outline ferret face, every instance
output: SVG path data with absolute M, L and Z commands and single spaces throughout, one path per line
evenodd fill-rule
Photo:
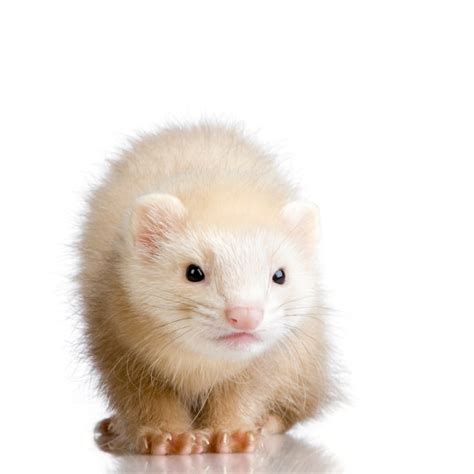
M 317 222 L 316 208 L 300 201 L 288 204 L 276 218 L 276 228 L 257 225 L 238 225 L 228 228 L 205 222 L 193 221 L 188 218 L 186 209 L 177 198 L 161 194 L 146 196 L 139 201 L 132 217 L 131 249 L 132 257 L 129 269 L 129 295 L 134 306 L 144 314 L 152 332 L 157 334 L 156 344 L 163 343 L 163 333 L 167 334 L 167 344 L 185 348 L 211 358 L 230 359 L 245 359 L 261 353 L 277 343 L 288 344 L 288 334 L 298 335 L 305 318 L 316 318 L 317 296 L 317 273 L 315 267 L 314 245 Z

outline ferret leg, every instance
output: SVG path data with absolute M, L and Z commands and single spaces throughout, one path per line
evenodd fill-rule
M 181 432 L 170 432 L 155 428 L 147 428 L 145 427 L 141 429 L 136 442 L 137 449 L 131 451 L 136 451 L 143 454 L 162 455 L 171 454 L 199 454 L 208 451 L 210 443 L 209 438 L 209 433 L 202 431 L 196 431 L 192 430 Z M 130 450 L 124 432 L 119 429 L 117 417 L 111 417 L 100 421 L 95 428 L 95 441 L 102 450 L 115 453 L 123 453 Z
M 221 453 L 253 452 L 259 446 L 262 430 L 261 421 L 264 417 L 265 410 L 263 400 L 259 401 L 258 397 L 251 396 L 253 391 L 250 387 L 246 388 L 240 386 L 232 390 L 227 389 L 216 391 L 208 402 L 201 418 L 199 424 L 211 433 L 209 451 Z
M 221 431 L 216 431 L 211 439 L 212 443 L 209 449 L 218 452 L 252 452 L 257 448 L 260 443 L 262 435 L 269 434 L 279 434 L 284 433 L 287 429 L 282 419 L 276 415 L 269 415 L 261 425 L 254 429 L 245 431 L 241 430 L 230 432 L 225 430 Z
M 174 393 L 165 391 L 158 393 L 153 390 L 148 391 L 142 390 L 140 397 L 135 398 L 134 393 L 115 402 L 117 414 L 98 423 L 95 430 L 95 438 L 97 443 L 103 450 L 115 452 L 133 452 L 143 454 L 163 455 L 168 454 L 187 454 L 200 453 L 206 451 L 209 445 L 208 433 L 201 431 L 194 431 L 192 427 L 192 419 L 190 410 Z
M 137 410 L 132 409 L 126 413 L 128 437 L 131 441 L 131 450 L 141 454 L 163 455 L 168 454 L 198 454 L 208 450 L 209 443 L 209 436 L 207 432 L 193 430 L 191 413 L 187 406 L 173 393 L 169 392 L 154 394 L 142 400 Z
M 150 404 L 150 399 L 142 408 L 142 412 L 139 417 L 140 421 L 139 425 L 135 427 L 135 451 L 144 454 L 162 455 L 171 454 L 197 454 L 207 450 L 209 443 L 207 433 L 194 431 L 192 427 L 192 420 L 190 411 L 173 393 L 163 393 Z

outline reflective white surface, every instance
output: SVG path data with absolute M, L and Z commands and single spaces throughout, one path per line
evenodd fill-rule
M 107 472 L 122 473 L 138 472 L 145 473 L 204 473 L 208 474 L 229 473 L 243 474 L 250 473 L 328 473 L 341 472 L 341 468 L 337 466 L 336 459 L 323 449 L 288 435 L 280 435 L 267 438 L 263 446 L 256 453 L 248 454 L 210 454 L 186 456 L 111 456 L 107 461 Z

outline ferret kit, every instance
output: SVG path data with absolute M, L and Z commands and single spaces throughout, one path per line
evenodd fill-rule
M 300 197 L 298 190 L 285 176 L 274 157 L 233 127 L 202 124 L 194 126 L 170 128 L 135 140 L 119 158 L 111 162 L 103 183 L 91 194 L 79 244 L 81 262 L 79 282 L 87 351 L 98 375 L 100 389 L 107 398 L 112 415 L 96 426 L 97 441 L 105 450 L 160 455 L 173 454 L 253 452 L 262 436 L 285 432 L 296 423 L 318 415 L 333 397 L 325 316 L 319 290 L 317 253 L 318 229 L 318 207 Z

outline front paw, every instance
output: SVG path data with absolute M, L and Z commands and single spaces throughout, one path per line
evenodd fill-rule
M 105 451 L 117 453 L 126 451 L 128 446 L 125 438 L 121 435 L 118 419 L 114 416 L 102 420 L 95 425 L 94 434 L 95 441 L 99 448 Z
M 200 430 L 181 432 L 182 433 L 156 430 L 151 430 L 145 429 L 138 439 L 137 451 L 142 454 L 162 455 L 175 454 L 185 455 L 192 454 L 200 454 L 209 451 L 210 441 L 210 437 L 207 431 Z
M 249 453 L 255 451 L 261 441 L 261 430 L 251 430 L 249 431 L 215 431 L 211 439 L 210 451 L 218 453 Z

